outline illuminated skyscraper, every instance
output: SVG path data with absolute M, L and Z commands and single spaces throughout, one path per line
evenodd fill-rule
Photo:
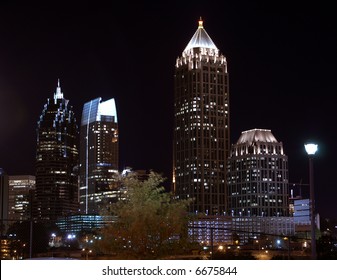
M 16 175 L 14 176 L 9 176 L 9 214 L 8 216 L 11 223 L 18 221 L 27 220 L 30 218 L 31 200 L 32 191 L 35 189 L 35 176 L 29 175 Z
M 242 132 L 236 144 L 232 145 L 228 166 L 229 209 L 233 216 L 289 216 L 288 197 L 288 157 L 284 154 L 282 142 L 278 142 L 270 130 L 262 129 L 254 129 Z
M 73 109 L 69 104 L 69 100 L 64 99 L 59 81 L 53 99 L 48 99 L 44 107 L 38 123 L 37 132 L 36 173 L 36 186 L 34 203 L 33 208 L 35 218 L 53 220 L 60 217 L 74 213 L 78 213 L 78 173 L 76 169 L 78 166 L 78 129 Z
M 221 54 L 203 26 L 203 21 L 199 19 L 199 26 L 180 57 L 176 60 L 174 80 L 175 93 L 174 100 L 173 175 L 173 191 L 177 199 L 194 198 L 195 200 L 191 208 L 191 212 L 200 212 L 208 214 L 223 214 L 226 210 L 226 168 L 230 145 L 229 124 L 229 91 L 227 65 L 226 57 Z
M 114 98 L 101 103 L 101 98 L 97 98 L 84 104 L 82 114 L 80 134 L 80 208 L 82 214 L 100 214 L 101 205 L 104 201 L 104 204 L 117 201 L 119 197 L 119 192 L 117 184 L 118 172 L 119 151 L 118 130 L 117 113 Z

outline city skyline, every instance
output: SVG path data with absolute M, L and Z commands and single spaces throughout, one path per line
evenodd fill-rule
M 331 101 L 336 90 L 336 85 L 333 80 L 336 74 L 336 33 L 332 9 L 328 4 L 289 6 L 285 3 L 275 8 L 266 4 L 248 3 L 242 6 L 215 1 L 212 5 L 196 3 L 194 7 L 171 3 L 166 7 L 160 7 L 153 4 L 133 4 L 120 10 L 113 7 L 92 7 L 85 2 L 79 7 L 58 6 L 54 7 L 28 5 L 1 4 L 0 31 L 2 43 L 0 47 L 0 112 L 1 148 L 0 165 L 9 175 L 35 174 L 34 167 L 36 147 L 36 128 L 39 115 L 46 99 L 53 95 L 56 82 L 60 79 L 62 90 L 73 106 L 78 124 L 84 103 L 99 96 L 105 99 L 115 98 L 119 114 L 120 146 L 120 169 L 127 166 L 137 169 L 151 169 L 163 173 L 171 181 L 172 166 L 173 82 L 175 61 L 194 33 L 199 17 L 203 18 L 205 28 L 216 45 L 228 60 L 231 100 L 231 144 L 235 143 L 242 131 L 256 128 L 271 129 L 278 141 L 282 142 L 289 161 L 289 179 L 291 183 L 308 183 L 309 169 L 304 143 L 310 138 L 318 142 L 319 150 L 314 162 L 317 211 L 324 216 L 337 217 L 337 210 L 335 204 L 337 193 L 332 177 L 336 168 L 336 155 L 334 123 L 336 118 Z

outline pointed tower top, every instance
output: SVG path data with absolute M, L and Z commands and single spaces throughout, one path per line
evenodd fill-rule
M 63 99 L 63 93 L 61 91 L 60 83 L 60 79 L 58 79 L 58 81 L 56 91 L 54 95 L 54 99 L 56 100 L 57 99 Z
M 189 42 L 185 49 L 183 53 L 188 54 L 191 49 L 198 48 L 203 48 L 208 49 L 213 51 L 211 52 L 217 55 L 218 53 L 218 49 L 206 31 L 203 26 L 203 21 L 201 17 L 200 18 L 198 22 L 198 28 Z
M 199 24 L 198 28 L 203 28 L 203 21 L 201 15 L 200 18 L 198 22 Z

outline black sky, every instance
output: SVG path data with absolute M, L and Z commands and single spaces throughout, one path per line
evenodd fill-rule
M 337 217 L 337 188 L 333 173 L 337 171 L 336 156 L 336 113 L 335 109 L 337 60 L 337 16 L 332 1 L 327 3 L 305 1 L 301 4 L 283 1 L 272 1 L 268 4 L 256 1 L 193 1 L 185 4 L 173 1 L 166 4 L 151 1 L 143 3 L 128 1 L 108 5 L 95 1 L 81 1 L 77 5 L 59 2 L 40 4 L 33 2 L 22 4 L 16 1 L 1 1 L 0 9 L 0 165 L 9 175 L 20 174 L 34 174 L 34 162 L 36 139 L 36 124 L 47 98 L 52 98 L 59 78 L 64 96 L 73 106 L 79 123 L 83 104 L 91 99 L 101 96 L 104 100 L 115 97 L 118 111 L 120 134 L 120 168 L 130 166 L 136 169 L 153 169 L 171 179 L 172 158 L 173 80 L 175 60 L 181 53 L 197 29 L 197 21 L 201 15 L 204 20 L 204 27 L 216 45 L 227 58 L 230 78 L 230 108 L 231 142 L 235 143 L 242 131 L 254 128 L 270 129 L 278 141 L 282 142 L 289 161 L 290 183 L 308 183 L 308 160 L 303 145 L 309 138 L 318 142 L 319 150 L 314 163 L 317 210 L 325 217 Z

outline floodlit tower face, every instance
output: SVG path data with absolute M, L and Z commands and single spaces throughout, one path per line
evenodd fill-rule
M 198 28 L 180 57 L 176 61 L 174 80 L 175 93 L 174 104 L 173 181 L 173 189 L 175 196 L 179 199 L 194 198 L 194 202 L 191 207 L 191 212 L 200 212 L 208 214 L 223 214 L 226 210 L 226 162 L 229 152 L 229 98 L 227 64 L 226 59 L 219 51 L 203 27 L 203 23 L 200 19 Z
M 118 200 L 119 194 L 117 183 L 118 173 L 119 150 L 118 131 L 117 113 L 114 98 L 101 103 L 101 98 L 97 98 L 86 103 L 83 108 L 81 124 L 80 139 L 80 203 L 81 214 L 100 214 L 102 204 L 114 202 Z
M 48 99 L 45 105 L 39 120 L 37 130 L 36 174 L 36 185 L 34 207 L 34 214 L 36 218 L 53 220 L 63 216 L 78 212 L 78 176 L 77 172 L 78 162 L 78 129 L 73 109 L 69 104 L 69 101 L 63 98 L 63 95 L 59 82 L 53 99 Z
M 260 129 L 254 129 L 243 132 L 236 144 L 232 145 L 230 156 L 228 162 L 228 172 L 227 176 L 228 184 L 229 210 L 232 215 L 237 216 L 289 216 L 288 197 L 288 157 L 284 154 L 282 143 L 277 141 L 270 130 Z

